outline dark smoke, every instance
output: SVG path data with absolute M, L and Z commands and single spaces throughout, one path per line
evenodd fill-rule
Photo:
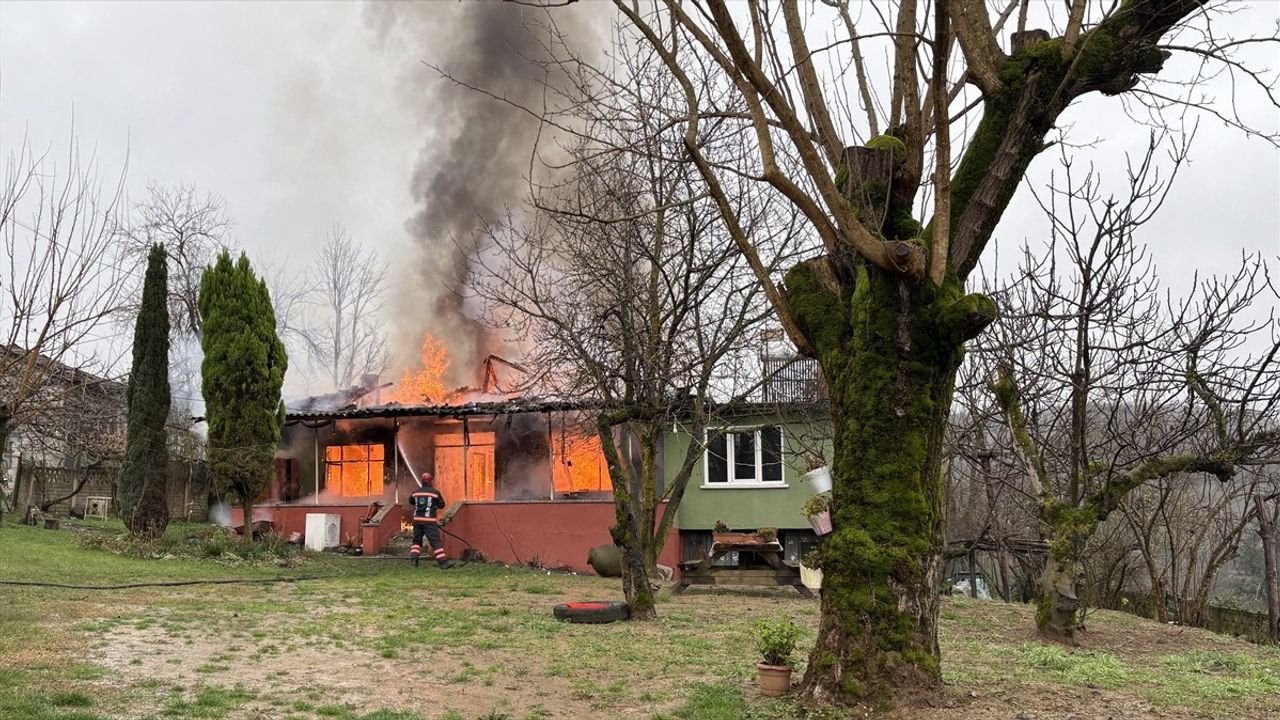
M 395 294 L 398 350 L 413 356 L 424 331 L 445 341 L 453 359 L 448 380 L 454 384 L 476 384 L 480 358 L 491 352 L 502 353 L 502 337 L 476 322 L 466 306 L 467 285 L 479 246 L 474 234 L 483 219 L 494 219 L 508 207 L 518 207 L 525 195 L 529 159 L 536 132 L 536 122 L 516 109 L 450 82 L 424 63 L 434 65 L 455 78 L 526 107 L 539 107 L 542 95 L 542 71 L 536 63 L 544 58 L 545 33 L 535 37 L 546 11 L 500 2 L 426 2 L 404 3 L 372 2 L 366 6 L 365 16 L 385 51 L 403 55 L 405 71 L 401 85 L 411 108 L 420 113 L 425 136 L 409 186 L 419 210 L 405 224 L 418 254 L 413 271 L 397 279 L 409 287 Z M 586 3 L 553 12 L 556 25 L 573 42 L 586 46 L 597 42 L 594 26 L 609 15 L 607 3 Z

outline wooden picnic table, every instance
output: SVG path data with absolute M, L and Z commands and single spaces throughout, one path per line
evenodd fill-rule
M 813 594 L 801 581 L 798 569 L 784 563 L 782 545 L 776 541 L 767 543 L 714 543 L 710 554 L 698 561 L 690 561 L 681 564 L 681 580 L 672 591 L 677 595 L 692 585 L 744 585 L 767 586 L 793 586 L 802 596 L 812 598 Z M 716 562 L 730 552 L 738 552 L 738 566 L 716 566 Z M 750 557 L 759 557 L 768 567 L 750 567 Z

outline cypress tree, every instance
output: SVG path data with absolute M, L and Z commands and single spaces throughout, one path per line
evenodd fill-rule
M 169 521 L 167 498 L 168 450 L 165 424 L 170 409 L 169 360 L 169 320 L 167 304 L 167 259 L 163 247 L 156 243 L 150 251 L 133 341 L 133 361 L 127 389 L 127 436 L 124 460 L 117 484 L 121 517 L 132 535 L 152 541 L 162 536 Z
M 203 323 L 202 388 L 209 431 L 209 461 L 214 484 L 220 492 L 233 494 L 244 511 L 246 543 L 252 539 L 252 504 L 270 480 L 273 471 L 272 462 L 281 434 L 284 418 L 281 389 L 287 364 L 286 350 L 276 333 L 274 312 L 265 282 L 257 278 L 244 254 L 234 263 L 226 250 L 202 275 L 198 304 Z

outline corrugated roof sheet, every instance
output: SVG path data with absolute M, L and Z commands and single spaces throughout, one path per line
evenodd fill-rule
M 411 417 L 444 417 L 448 418 L 521 413 L 554 412 L 588 409 L 593 404 L 583 401 L 555 400 L 536 398 L 523 398 L 504 401 L 474 402 L 461 404 L 403 405 L 396 403 L 374 407 L 346 409 L 331 411 L 297 412 L 286 413 L 286 423 L 309 421 Z

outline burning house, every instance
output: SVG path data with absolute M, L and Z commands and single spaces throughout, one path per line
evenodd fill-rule
M 408 499 L 421 472 L 431 472 L 447 503 L 448 529 L 491 560 L 590 571 L 586 561 L 590 547 L 611 542 L 609 527 L 615 522 L 611 482 L 598 438 L 584 402 L 523 396 L 503 376 L 521 368 L 491 355 L 483 364 L 483 386 L 446 392 L 441 380 L 448 356 L 429 336 L 422 346 L 420 369 L 405 374 L 398 383 L 379 385 L 376 378 L 366 378 L 359 388 L 290 404 L 276 461 L 275 479 L 253 510 L 255 522 L 269 522 L 281 533 L 306 532 L 308 514 L 337 517 L 338 542 L 362 547 L 367 554 L 379 553 L 393 535 L 407 528 Z M 800 507 L 811 492 L 800 479 L 805 470 L 802 455 L 814 450 L 813 428 L 824 424 L 819 404 L 810 399 L 812 379 L 786 376 L 786 387 L 770 389 L 769 401 L 744 407 L 725 421 L 729 434 L 709 447 L 688 488 L 659 562 L 674 568 L 709 547 L 712 526 L 720 519 L 740 528 L 778 527 L 792 563 L 812 536 Z M 675 426 L 664 440 L 659 461 L 665 478 L 673 476 L 692 438 Z M 446 535 L 447 554 L 458 558 L 467 546 Z
M 399 383 L 382 385 L 367 377 L 360 388 L 290 403 L 275 463 L 275 478 L 254 509 L 254 522 L 269 522 L 281 533 L 306 532 L 307 515 L 337 516 L 339 543 L 362 546 L 366 553 L 378 553 L 390 537 L 407 526 L 407 502 L 421 473 L 430 472 L 448 503 L 449 528 L 491 559 L 585 569 L 588 548 L 610 541 L 608 530 L 613 521 L 612 488 L 598 437 L 585 422 L 583 403 L 523 396 L 507 390 L 502 375 L 520 367 L 491 355 L 484 363 L 484 386 L 445 392 L 441 380 L 447 360 L 443 350 L 429 337 L 423 347 L 420 369 L 406 373 Z M 451 538 L 445 543 L 450 555 L 459 556 L 465 547 Z

